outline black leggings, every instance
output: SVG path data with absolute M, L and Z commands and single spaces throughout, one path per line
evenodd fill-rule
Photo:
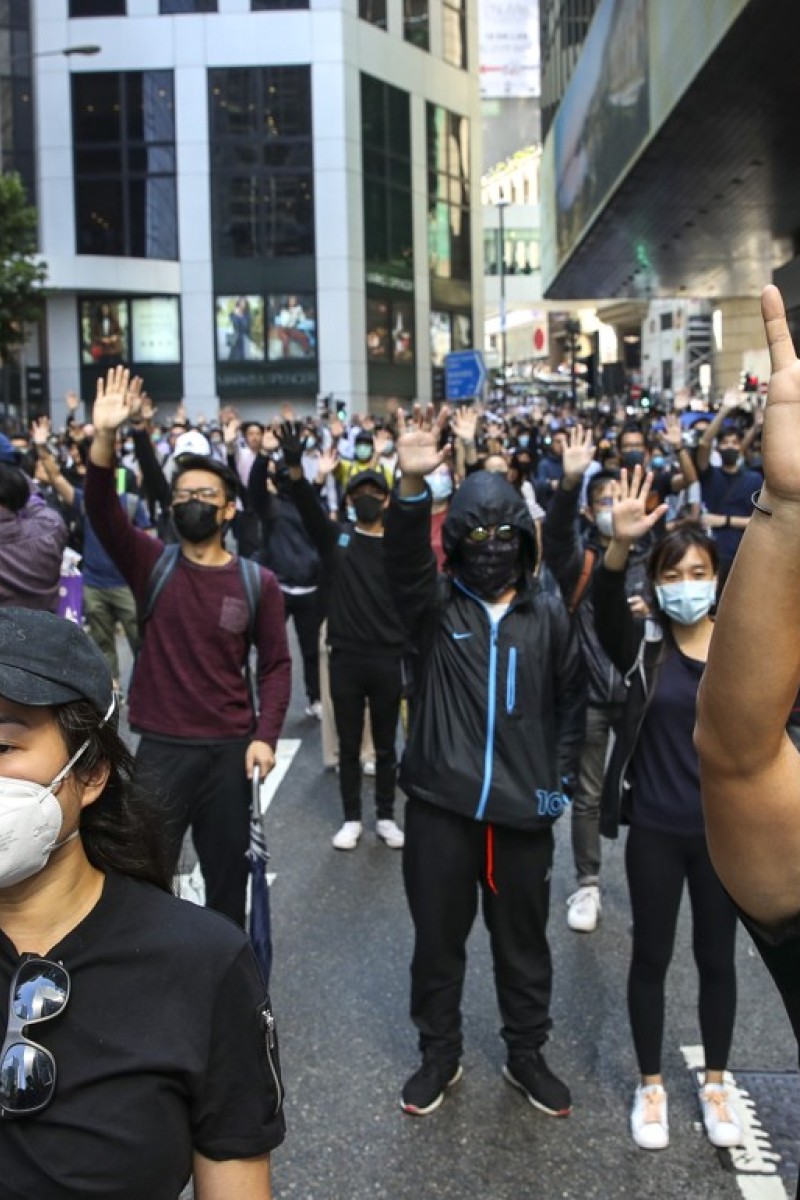
M 633 919 L 633 948 L 628 983 L 628 1007 L 635 1049 L 641 1075 L 660 1075 L 664 1019 L 665 979 L 672 956 L 684 881 L 688 882 L 693 921 L 693 952 L 699 975 L 699 1019 L 707 1070 L 725 1070 L 732 1040 L 736 1003 L 736 981 L 734 955 L 737 916 L 732 902 L 722 887 L 711 864 L 704 835 L 688 836 L 667 834 L 631 826 L 626 847 L 626 868 Z

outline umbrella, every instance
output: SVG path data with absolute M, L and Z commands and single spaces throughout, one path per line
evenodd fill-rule
M 272 960 L 272 946 L 269 887 L 266 876 L 266 867 L 269 857 L 260 806 L 260 771 L 256 766 L 253 773 L 250 824 L 250 843 L 246 854 L 251 874 L 251 898 L 249 924 L 249 935 L 265 981 L 268 987 Z

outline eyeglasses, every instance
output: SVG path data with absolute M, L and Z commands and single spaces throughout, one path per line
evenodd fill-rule
M 212 487 L 203 487 L 194 489 L 180 488 L 175 489 L 173 493 L 173 502 L 179 504 L 190 501 L 195 498 L 205 502 L 213 502 L 219 500 L 220 496 L 219 490 Z
M 23 1031 L 26 1027 L 52 1019 L 64 1011 L 70 997 L 70 976 L 61 964 L 35 956 L 26 959 L 17 967 L 10 986 L 8 1025 L 0 1056 L 0 1107 L 3 1117 L 25 1117 L 42 1111 L 52 1101 L 56 1083 L 56 1062 L 49 1050 L 26 1037 Z
M 512 526 L 504 523 L 503 525 L 486 527 L 482 526 L 475 527 L 467 532 L 466 536 L 469 541 L 478 544 L 484 543 L 494 537 L 498 540 L 504 542 L 511 542 L 517 534 L 517 530 Z

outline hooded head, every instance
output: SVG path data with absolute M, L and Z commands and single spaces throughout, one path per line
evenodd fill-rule
M 514 487 L 500 474 L 484 471 L 479 471 L 469 476 L 453 498 L 443 526 L 442 540 L 447 570 L 483 599 L 489 599 L 517 583 L 535 569 L 537 555 L 534 525 L 524 500 Z M 494 530 L 496 534 L 482 543 L 471 542 L 467 536 L 476 529 Z M 510 526 L 515 532 L 511 542 L 497 539 L 496 530 Z M 483 573 L 487 581 L 484 587 L 476 586 Z M 498 587 L 502 577 L 503 587 Z

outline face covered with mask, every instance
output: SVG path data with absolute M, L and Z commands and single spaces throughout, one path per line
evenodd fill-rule
M 176 531 L 181 539 L 195 545 L 212 540 L 220 529 L 224 533 L 235 512 L 235 502 L 227 500 L 223 482 L 215 473 L 201 470 L 188 470 L 179 475 L 174 484 L 172 516 Z
M 459 545 L 458 564 L 458 576 L 465 587 L 483 600 L 493 601 L 516 585 L 521 573 L 520 549 L 521 545 L 519 532 L 509 524 L 494 526 L 477 526 L 470 530 Z
M 723 467 L 728 469 L 737 468 L 741 465 L 741 455 L 740 446 L 738 440 L 734 443 L 729 440 L 720 442 L 719 450 L 720 458 Z
M 716 601 L 717 579 L 710 552 L 699 545 L 691 545 L 679 562 L 660 572 L 655 585 L 655 591 L 659 607 L 666 617 L 680 625 L 686 626 L 693 625 L 707 616 Z
M 348 509 L 352 508 L 353 515 L 357 524 L 363 527 L 376 526 L 381 520 L 388 496 L 388 486 L 378 473 L 370 471 L 356 476 L 356 481 L 348 491 L 347 496 Z

